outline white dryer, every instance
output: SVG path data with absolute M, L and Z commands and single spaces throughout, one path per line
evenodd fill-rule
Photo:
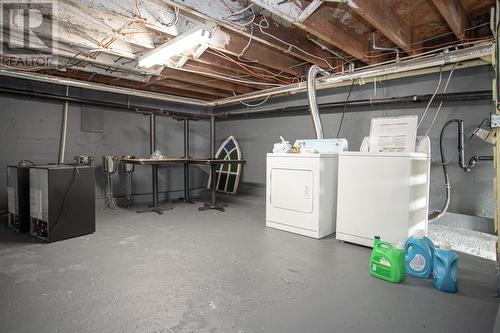
M 266 208 L 266 226 L 307 236 L 319 239 L 335 232 L 336 228 L 337 182 L 338 152 L 347 149 L 347 141 L 343 139 L 338 139 L 335 144 L 331 146 L 330 153 L 297 154 L 287 153 L 267 153 Z M 325 151 L 325 147 L 321 147 L 321 151 Z M 308 146 L 311 147 L 311 142 L 307 142 Z

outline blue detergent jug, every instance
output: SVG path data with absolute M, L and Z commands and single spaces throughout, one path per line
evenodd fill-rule
M 446 242 L 442 242 L 439 248 L 435 249 L 434 256 L 434 264 L 433 285 L 438 289 L 442 291 L 452 293 L 457 292 L 457 280 L 458 258 L 457 254 L 452 250 L 450 244 Z
M 417 230 L 414 235 L 407 240 L 405 244 L 405 262 L 407 274 L 426 279 L 430 277 L 433 267 L 434 245 L 430 239 L 425 236 L 425 232 L 422 230 Z

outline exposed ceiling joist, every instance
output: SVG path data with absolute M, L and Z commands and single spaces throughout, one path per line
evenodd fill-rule
M 230 31 L 226 29 L 218 29 L 215 33 L 215 37 L 211 43 L 210 46 L 223 52 L 226 52 L 235 56 L 239 56 L 250 61 L 255 61 L 255 64 L 260 64 L 298 77 L 305 75 L 305 70 L 303 66 L 300 66 L 300 61 L 272 48 L 268 48 L 256 42 L 251 42 L 247 49 L 245 49 L 249 41 L 249 39 L 233 31 Z
M 403 21 L 396 11 L 392 9 L 386 0 L 350 0 L 348 3 L 352 8 L 370 24 L 403 50 L 411 53 L 412 34 L 411 29 L 407 23 Z
M 162 2 L 178 8 L 184 14 L 206 23 L 212 23 L 217 24 L 232 32 L 240 34 L 248 40 L 250 38 L 257 42 L 271 47 L 286 54 L 281 56 L 287 57 L 287 54 L 302 60 L 316 64 L 324 68 L 329 68 L 321 58 L 329 57 L 328 53 L 313 45 L 302 35 L 294 33 L 285 27 L 276 22 L 272 19 L 268 18 L 270 33 L 277 38 L 265 34 L 267 28 L 262 28 L 263 32 L 259 26 L 259 20 L 247 27 L 239 26 L 233 24 L 226 20 L 222 19 L 222 14 L 216 11 L 210 3 L 204 1 L 190 0 L 185 0 L 181 2 L 170 0 L 150 0 L 158 3 Z M 296 47 L 291 47 L 285 43 L 296 45 Z M 223 15 L 228 15 L 232 13 L 226 11 Z M 297 48 L 298 46 L 306 52 L 301 51 Z M 278 40 L 287 41 L 284 43 Z M 253 33 L 251 30 L 253 24 Z
M 170 79 L 174 80 L 188 83 L 194 85 L 198 85 L 231 92 L 234 92 L 238 94 L 242 94 L 252 92 L 256 90 L 247 86 L 239 84 L 228 82 L 222 81 L 201 75 L 174 69 L 168 68 L 162 71 L 162 77 L 164 79 Z M 150 80 L 150 84 L 155 84 L 162 79 Z
M 195 60 L 190 59 L 183 67 L 184 70 L 188 70 L 203 75 L 207 72 L 207 75 L 214 74 L 220 75 L 225 77 L 220 80 L 227 80 L 230 82 L 238 82 L 234 80 L 248 81 L 245 85 L 259 89 L 277 85 L 277 81 L 267 80 L 264 81 L 261 77 L 254 77 L 247 73 L 242 73 L 231 70 L 226 69 L 217 67 L 210 64 L 206 64 L 202 62 L 198 62 Z
M 223 58 L 213 51 L 209 50 L 197 59 L 193 60 L 198 66 L 206 66 L 206 68 L 218 71 L 222 70 L 225 71 L 229 71 L 233 74 L 238 75 L 249 75 L 252 77 L 257 79 L 262 82 L 275 83 L 279 82 L 274 78 L 273 79 L 273 74 L 249 67 L 249 68 L 237 63 L 230 60 L 225 60 L 227 56 L 227 59 L 233 59 L 229 56 L 225 54 Z M 282 78 L 285 80 L 291 80 L 291 78 Z
M 444 18 L 458 39 L 462 40 L 462 39 L 466 38 L 466 30 L 469 26 L 469 21 L 467 13 L 463 5 L 461 0 L 432 0 L 434 4 L 438 9 L 441 14 Z
M 232 94 L 230 93 L 215 89 L 206 88 L 202 86 L 187 84 L 173 80 L 160 80 L 155 82 L 155 85 L 160 86 L 182 90 L 188 91 L 190 92 L 199 93 L 212 96 L 217 98 L 224 97 L 232 96 Z
M 267 0 L 251 0 L 251 2 L 271 13 L 280 17 L 294 25 L 296 27 L 311 34 L 329 44 L 344 51 L 354 57 L 366 63 L 374 62 L 370 58 L 366 56 L 365 52 L 368 48 L 368 40 L 364 40 L 360 36 L 348 31 L 344 26 L 338 22 L 323 8 L 319 8 L 307 18 L 304 22 L 300 22 L 297 18 L 291 17 L 281 11 L 276 7 L 272 5 Z M 307 8 L 308 4 L 305 0 L 296 0 L 302 4 L 302 8 Z
M 331 58 L 332 54 L 316 46 L 309 41 L 306 36 L 284 26 L 276 22 L 271 18 L 259 18 L 254 29 L 254 36 L 266 41 L 271 46 L 279 50 L 297 57 L 303 60 L 319 66 L 325 69 L 330 69 L 338 65 L 336 60 Z

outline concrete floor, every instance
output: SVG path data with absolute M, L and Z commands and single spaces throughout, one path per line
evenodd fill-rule
M 1 227 L 0 235 L 0 332 L 288 332 L 492 332 L 499 302 L 495 296 L 495 262 L 460 254 L 459 294 L 446 294 L 434 289 L 430 280 L 421 280 L 409 277 L 403 284 L 395 285 L 371 277 L 368 272 L 369 249 L 336 241 L 334 237 L 316 240 L 265 227 L 265 209 L 259 202 L 232 203 L 226 213 L 197 211 L 197 205 L 182 204 L 161 216 L 154 214 L 137 214 L 124 210 L 98 212 L 96 234 L 45 245 Z

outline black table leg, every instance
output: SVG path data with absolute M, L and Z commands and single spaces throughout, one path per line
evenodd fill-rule
M 211 165 L 211 199 L 210 203 L 205 203 L 204 206 L 197 208 L 200 210 L 198 211 L 213 210 L 218 210 L 222 212 L 226 211 L 225 210 L 224 205 L 220 204 L 217 204 L 216 199 L 216 167 L 218 167 L 215 164 Z
M 189 186 L 190 188 L 189 173 L 189 165 L 188 163 L 184 163 L 184 197 L 181 197 L 175 200 L 173 200 L 174 203 L 179 202 L 184 202 L 193 204 L 195 203 L 190 197 L 190 193 Z
M 141 209 L 137 209 L 137 213 L 151 212 L 155 212 L 159 214 L 159 215 L 163 214 L 164 209 L 165 210 L 169 210 L 173 209 L 173 207 L 168 205 L 159 205 L 159 201 L 158 196 L 159 196 L 158 189 L 158 165 L 152 165 L 152 176 L 153 198 L 153 204 L 146 208 Z

